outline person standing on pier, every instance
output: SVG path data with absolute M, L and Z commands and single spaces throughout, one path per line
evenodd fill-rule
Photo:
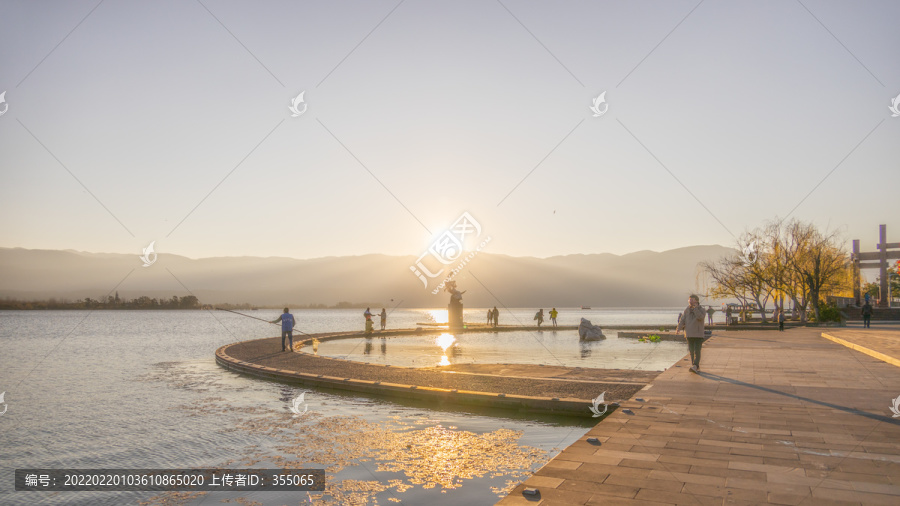
M 373 316 L 371 312 L 369 307 L 367 307 L 364 313 L 365 323 L 365 333 L 368 337 L 374 330 L 374 323 L 372 319 Z
M 694 373 L 698 373 L 700 368 L 701 349 L 705 334 L 704 320 L 707 314 L 699 304 L 699 297 L 692 294 L 689 298 L 689 305 L 684 311 L 680 317 L 676 332 L 680 332 L 684 328 L 684 334 L 688 344 L 692 364 L 690 371 Z
M 283 314 L 270 322 L 272 323 L 276 323 L 280 321 L 282 326 L 282 352 L 286 351 L 285 346 L 285 339 L 287 336 L 291 352 L 293 350 L 292 335 L 292 331 L 295 325 L 295 321 L 293 315 L 289 313 L 289 308 L 285 307 L 283 311 Z
M 558 312 L 554 306 L 554 308 L 553 307 L 549 313 L 549 314 L 552 324 L 553 327 L 557 327 L 557 320 Z
M 493 326 L 498 328 L 499 322 L 499 311 L 496 306 L 495 306 L 492 311 Z
M 386 326 L 387 314 L 385 308 L 382 308 L 382 310 L 380 314 L 380 318 L 381 330 L 385 330 Z

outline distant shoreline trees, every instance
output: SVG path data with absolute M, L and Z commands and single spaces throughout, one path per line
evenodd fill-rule
M 360 302 L 354 303 L 343 301 L 333 305 L 328 305 L 319 303 L 303 304 L 258 305 L 247 303 L 234 304 L 230 303 L 210 304 L 203 304 L 193 295 L 181 297 L 175 296 L 171 298 L 154 298 L 143 296 L 128 300 L 121 299 L 117 292 L 114 296 L 110 295 L 105 299 L 94 299 L 87 297 L 73 302 L 65 299 L 50 298 L 43 300 L 21 300 L 8 297 L 0 301 L 0 310 L 75 310 L 92 309 L 114 310 L 118 309 L 137 310 L 172 309 L 212 309 L 216 308 L 232 310 L 281 309 L 286 306 L 292 309 L 363 309 L 369 307 L 388 307 L 380 303 Z
M 736 242 L 740 253 L 711 262 L 701 262 L 701 269 L 711 278 L 713 285 L 710 294 L 715 297 L 735 298 L 747 307 L 752 300 L 760 308 L 763 324 L 766 320 L 765 308 L 769 300 L 775 300 L 776 309 L 787 299 L 793 302 L 793 306 L 799 313 L 800 320 L 806 322 L 808 310 L 813 311 L 816 321 L 821 321 L 823 300 L 826 296 L 852 293 L 852 276 L 849 254 L 842 248 L 843 240 L 837 231 L 821 231 L 811 224 L 795 220 L 785 223 L 779 220 L 774 220 L 741 236 Z
M 75 301 L 62 300 L 51 298 L 44 300 L 26 301 L 9 298 L 0 301 L 0 309 L 13 310 L 43 310 L 66 309 L 141 309 L 201 309 L 201 305 L 197 297 L 190 295 L 182 297 L 174 296 L 170 299 L 141 296 L 130 300 L 120 299 L 117 292 L 114 296 L 110 295 L 105 299 L 93 299 L 88 297 Z

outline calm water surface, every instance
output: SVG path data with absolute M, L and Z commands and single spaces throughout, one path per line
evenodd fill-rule
M 681 342 L 663 341 L 657 343 L 641 342 L 632 338 L 617 338 L 617 331 L 604 331 L 607 339 L 599 341 L 581 341 L 574 330 L 542 330 L 538 331 L 479 332 L 422 336 L 402 336 L 382 338 L 352 338 L 321 342 L 314 346 L 305 346 L 302 351 L 357 361 L 411 367 L 430 367 L 460 364 L 487 364 L 498 363 L 521 364 L 536 364 L 609 369 L 613 368 L 649 371 L 663 371 L 687 354 L 687 345 Z
M 423 404 L 400 404 L 378 398 L 330 393 L 243 377 L 214 365 L 213 350 L 231 342 L 277 335 L 277 327 L 222 311 L 0 311 L 0 391 L 5 391 L 6 412 L 0 419 L 0 504 L 170 504 L 212 504 L 243 499 L 265 505 L 374 503 L 437 504 L 491 504 L 592 426 L 590 419 L 517 419 L 506 412 L 474 413 L 434 410 Z M 326 493 L 210 493 L 204 496 L 127 492 L 17 493 L 12 490 L 15 468 L 182 468 L 215 467 L 310 467 L 326 469 L 329 481 Z M 362 328 L 360 310 L 295 311 L 300 329 L 309 333 Z M 678 309 L 593 311 L 593 320 L 598 324 L 635 323 L 657 324 L 672 320 Z M 397 310 L 389 318 L 389 327 L 407 328 L 442 318 L 439 311 Z M 294 418 L 288 409 L 293 398 L 304 392 L 309 412 Z M 502 313 L 501 324 L 530 318 L 535 310 L 525 309 Z M 560 324 L 575 324 L 587 311 L 561 309 Z M 278 310 L 247 311 L 265 320 L 277 317 Z

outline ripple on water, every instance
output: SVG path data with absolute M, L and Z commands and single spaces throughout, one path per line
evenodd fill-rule
M 474 495 L 459 489 L 478 480 L 497 500 L 549 459 L 549 450 L 519 443 L 524 431 L 500 427 L 477 427 L 473 430 L 460 429 L 458 424 L 436 423 L 433 412 L 382 404 L 376 420 L 342 413 L 346 410 L 361 412 L 372 409 L 374 401 L 309 391 L 308 401 L 322 403 L 298 417 L 284 408 L 302 390 L 272 383 L 258 382 L 279 403 L 236 405 L 223 396 L 202 396 L 192 403 L 177 405 L 177 409 L 191 416 L 229 418 L 227 432 L 234 433 L 234 441 L 256 440 L 256 445 L 245 445 L 229 459 L 218 464 L 224 467 L 316 468 L 325 470 L 329 477 L 325 492 L 311 495 L 316 504 L 366 504 L 378 501 L 421 501 L 456 504 L 468 497 L 478 502 L 484 502 L 484 492 Z M 210 384 L 196 377 L 204 373 L 195 368 L 166 365 L 157 379 L 206 393 Z M 162 504 L 178 500 L 174 495 L 162 494 L 152 499 Z M 336 415 L 320 406 L 328 402 L 342 406 Z M 576 438 L 587 430 L 581 427 L 569 431 Z M 457 414 L 464 421 L 473 415 Z M 450 490 L 456 493 L 451 497 L 446 495 Z

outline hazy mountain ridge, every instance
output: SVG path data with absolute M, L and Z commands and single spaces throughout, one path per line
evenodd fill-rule
M 137 255 L 14 248 L 0 248 L 0 296 L 24 299 L 63 298 L 73 300 L 89 297 L 97 299 L 117 290 L 124 299 L 144 295 L 155 297 L 195 294 L 203 303 L 301 304 L 322 303 L 331 305 L 341 301 L 381 301 L 386 307 L 402 303 L 403 307 L 444 307 L 448 294 L 431 295 L 437 283 L 432 281 L 426 290 L 409 269 L 417 257 L 374 254 L 357 256 L 298 259 L 282 257 L 218 257 L 194 259 L 162 252 L 154 265 L 144 268 Z M 714 245 L 681 248 L 662 252 L 642 251 L 619 256 L 611 254 L 577 254 L 541 258 L 479 253 L 456 278 L 460 290 L 466 290 L 463 303 L 470 307 L 498 306 L 517 307 L 569 307 L 587 305 L 598 307 L 650 307 L 680 305 L 688 293 L 702 288 L 697 283 L 698 263 L 733 253 L 731 248 Z

